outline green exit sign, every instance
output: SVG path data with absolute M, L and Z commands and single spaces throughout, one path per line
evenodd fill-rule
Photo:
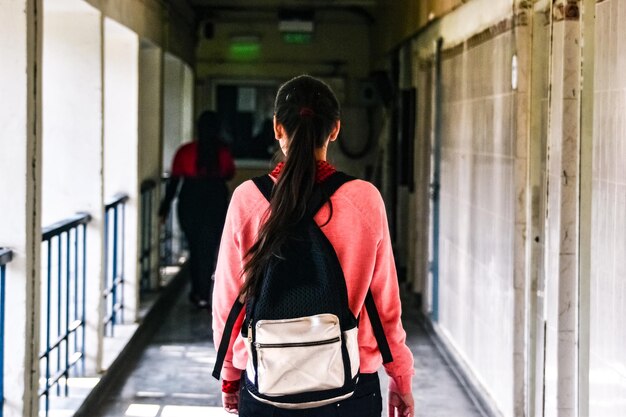
M 255 60 L 260 57 L 260 44 L 253 42 L 233 42 L 230 46 L 230 57 L 235 60 L 248 61 Z
M 283 33 L 282 37 L 284 42 L 290 44 L 309 44 L 312 42 L 313 34 L 305 32 L 286 32 L 288 33 Z

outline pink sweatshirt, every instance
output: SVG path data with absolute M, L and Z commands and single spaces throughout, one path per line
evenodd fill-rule
M 361 314 L 359 326 L 360 366 L 361 373 L 374 373 L 382 365 L 382 359 L 363 303 L 369 287 L 373 295 L 393 357 L 393 362 L 385 365 L 386 372 L 392 379 L 392 389 L 400 393 L 410 393 L 413 371 L 413 356 L 405 343 L 406 335 L 401 322 L 401 302 L 384 203 L 378 190 L 370 183 L 358 179 L 345 184 L 331 197 L 333 212 L 331 221 L 321 229 L 334 247 L 343 270 L 346 281 L 350 308 L 355 317 Z M 241 272 L 245 254 L 254 243 L 269 204 L 253 182 L 247 180 L 235 190 L 229 207 L 221 242 L 216 271 L 213 298 L 213 331 L 215 346 L 219 345 L 227 317 L 242 285 Z M 240 332 L 244 314 L 242 311 L 233 332 L 232 349 L 228 350 L 222 373 L 223 380 L 238 380 L 246 366 L 247 354 Z M 329 214 L 329 208 L 327 203 L 314 217 L 318 225 L 325 224 Z

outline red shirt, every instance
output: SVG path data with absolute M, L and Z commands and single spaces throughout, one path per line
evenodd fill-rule
M 317 183 L 322 182 L 336 172 L 336 168 L 326 161 L 318 160 L 316 167 L 316 177 L 315 179 Z M 270 175 L 275 178 L 278 178 L 285 164 L 284 162 L 279 162 Z
M 175 177 L 206 178 L 218 178 L 229 179 L 233 177 L 235 172 L 235 167 L 232 155 L 228 147 L 219 144 L 218 151 L 218 166 L 213 168 L 208 173 L 206 169 L 199 170 L 197 162 L 198 154 L 198 142 L 194 141 L 183 145 L 178 149 L 174 158 L 171 175 Z

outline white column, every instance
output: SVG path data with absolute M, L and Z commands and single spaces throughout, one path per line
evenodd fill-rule
M 542 416 L 544 404 L 544 369 L 545 313 L 544 304 L 545 270 L 544 266 L 545 240 L 545 214 L 547 197 L 545 176 L 546 166 L 545 156 L 546 148 L 549 89 L 549 71 L 550 49 L 545 46 L 550 44 L 550 14 L 545 12 L 551 5 L 546 4 L 541 8 L 535 8 L 532 12 L 532 40 L 530 108 L 530 131 L 528 147 L 529 169 L 528 223 L 527 254 L 528 293 L 529 297 L 527 314 L 529 319 L 528 352 L 528 390 L 527 399 L 529 416 Z
M 579 252 L 579 273 L 578 352 L 578 416 L 583 417 L 590 415 L 590 371 L 591 307 L 590 303 L 592 272 L 591 264 L 592 234 L 592 186 L 593 172 L 592 168 L 594 133 L 594 111 L 595 39 L 596 11 L 596 0 L 583 0 L 581 21 L 582 27 L 582 79 L 580 133 L 580 173 Z M 624 279 L 620 274 L 619 279 Z
M 187 138 L 183 138 L 183 83 L 184 79 L 183 64 L 178 58 L 166 53 L 164 56 L 163 81 L 163 163 L 164 171 L 170 171 L 174 154 L 181 143 L 191 140 L 191 137 Z
M 102 18 L 100 12 L 81 0 L 46 1 L 44 11 L 45 17 L 43 55 L 43 66 L 39 67 L 43 72 L 43 224 L 47 225 L 81 211 L 89 212 L 93 218 L 87 229 L 86 339 L 86 358 L 87 372 L 91 374 L 101 371 L 102 362 L 103 330 L 103 203 L 103 123 Z
M 161 49 L 144 41 L 141 46 L 139 57 L 139 159 L 139 173 L 140 183 L 149 179 L 154 180 L 157 184 L 152 211 L 153 226 L 152 231 L 152 240 L 150 245 L 152 254 L 151 273 L 151 288 L 158 288 L 159 280 L 159 229 L 157 221 L 157 213 L 160 197 L 160 180 L 163 170 L 161 153 L 163 144 L 162 125 L 162 98 L 163 54 Z M 141 236 L 138 236 L 138 245 L 141 241 Z
M 104 28 L 104 177 L 105 184 L 104 191 L 105 200 L 111 198 L 116 194 L 121 193 L 129 196 L 124 212 L 124 265 L 122 265 L 125 280 L 123 288 L 124 296 L 124 320 L 131 323 L 136 321 L 138 313 L 140 274 L 137 267 L 140 206 L 139 196 L 138 102 L 138 54 L 139 41 L 136 34 L 113 20 L 106 18 Z
M 185 95 L 189 93 L 188 83 L 191 78 L 186 75 L 185 64 L 178 58 L 167 53 L 164 55 L 163 104 L 163 167 L 166 172 L 171 171 L 173 158 L 177 149 L 181 144 L 192 140 L 191 132 L 192 128 L 189 124 L 188 117 L 194 113 L 189 111 L 189 105 Z M 181 248 L 179 246 L 181 231 L 176 214 L 176 204 L 172 204 L 171 211 L 174 216 L 172 235 L 172 250 L 176 253 L 180 253 Z
M 551 78 L 552 90 L 550 116 L 550 152 L 560 152 L 560 163 L 555 167 L 559 172 L 552 172 L 550 176 L 559 179 L 558 189 L 548 189 L 549 194 L 558 193 L 559 204 L 554 208 L 558 210 L 559 220 L 550 226 L 558 240 L 557 268 L 553 269 L 548 279 L 554 282 L 550 286 L 558 298 L 557 313 L 551 317 L 556 322 L 551 325 L 556 328 L 556 358 L 552 357 L 556 365 L 556 415 L 560 417 L 573 417 L 578 415 L 577 405 L 578 385 L 578 305 L 579 263 L 580 157 L 580 95 L 581 49 L 580 26 L 578 4 L 574 2 L 565 4 L 555 5 L 552 39 L 552 71 Z M 546 415 L 555 415 L 552 411 Z
M 0 48 L 4 63 L 0 69 L 0 164 L 0 202 L 0 246 L 13 249 L 15 259 L 7 265 L 5 319 L 4 372 L 5 417 L 35 416 L 38 410 L 39 342 L 39 287 L 40 280 L 39 261 L 41 234 L 40 216 L 41 200 L 41 155 L 40 118 L 41 103 L 39 95 L 41 78 L 37 70 L 40 66 L 41 18 L 41 2 L 37 0 L 16 0 L 0 3 Z
M 182 118 L 181 122 L 182 132 L 182 137 L 184 142 L 191 140 L 194 134 L 195 119 L 194 116 L 194 95 L 195 77 L 192 68 L 182 62 Z
M 529 416 L 527 399 L 529 378 L 528 365 L 529 356 L 527 348 L 529 329 L 528 299 L 530 284 L 528 262 L 528 234 L 533 220 L 528 207 L 532 190 L 530 183 L 529 169 L 530 125 L 529 127 L 530 109 L 531 51 L 531 26 L 527 23 L 532 12 L 526 4 L 518 4 L 516 8 L 514 19 L 519 22 L 515 29 L 515 47 L 513 57 L 508 58 L 516 61 L 516 66 L 511 65 L 512 71 L 510 75 L 512 86 L 516 90 L 515 109 L 515 155 L 515 196 L 514 217 L 515 225 L 513 250 L 514 266 L 513 276 L 514 282 L 514 290 L 513 379 L 513 403 L 515 416 Z

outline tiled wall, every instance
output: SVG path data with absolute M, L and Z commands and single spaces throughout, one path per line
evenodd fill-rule
M 514 172 L 515 160 L 516 98 L 511 86 L 511 60 L 515 42 L 509 31 L 475 45 L 467 45 L 443 60 L 443 103 L 440 256 L 440 327 L 474 371 L 477 377 L 489 392 L 505 416 L 513 416 L 513 343 L 514 313 L 513 260 L 515 224 L 515 185 Z
M 590 403 L 590 417 L 608 417 L 626 416 L 626 328 L 624 321 L 626 314 L 626 78 L 626 1 L 606 0 L 596 5 L 595 75 L 592 206 L 591 277 Z

